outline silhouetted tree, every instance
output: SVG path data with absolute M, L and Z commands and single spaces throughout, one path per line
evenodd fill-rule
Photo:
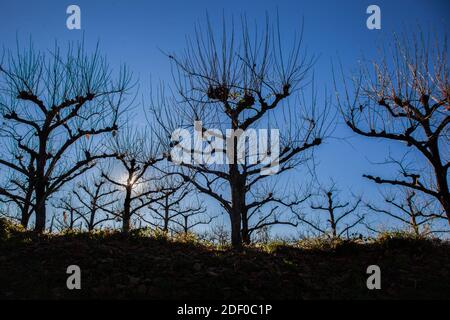
M 174 223 L 180 227 L 182 232 L 186 235 L 192 230 L 196 227 L 200 225 L 208 225 L 214 220 L 215 216 L 208 216 L 203 214 L 208 211 L 201 203 L 197 203 L 197 204 L 189 206 L 179 213 L 181 214 L 177 216 L 177 219 L 174 219 Z
M 58 230 L 74 230 L 76 226 L 75 225 L 77 221 L 81 220 L 82 215 L 81 211 L 81 206 L 75 206 L 73 196 L 74 195 L 70 194 L 67 196 L 59 199 L 58 203 L 54 205 L 55 208 L 63 210 L 62 215 L 59 215 L 57 211 L 53 215 L 52 219 L 56 221 Z M 79 228 L 81 231 L 82 225 L 80 222 Z
M 432 230 L 432 222 L 436 220 L 447 219 L 447 218 L 444 212 L 440 212 L 439 208 L 436 208 L 434 199 L 429 199 L 419 198 L 416 192 L 407 188 L 402 188 L 402 192 L 400 195 L 396 194 L 384 195 L 384 201 L 389 206 L 381 208 L 369 203 L 365 205 L 374 212 L 389 216 L 402 223 L 406 226 L 417 236 L 426 236 L 435 233 L 450 232 L 443 230 Z M 370 230 L 378 232 L 370 226 Z
M 230 242 L 230 234 L 228 231 L 226 226 L 222 223 L 220 224 L 216 224 L 212 225 L 210 230 L 207 234 L 208 239 L 214 243 L 218 243 L 217 244 L 222 247 L 226 245 Z
M 116 193 L 119 191 L 115 188 L 112 188 L 105 179 L 101 179 L 95 176 L 91 176 L 90 178 L 85 178 L 77 184 L 77 187 L 70 193 L 70 199 L 65 198 L 61 199 L 60 204 L 55 207 L 65 210 L 62 215 L 67 215 L 68 211 L 70 215 L 70 230 L 73 226 L 73 223 L 80 219 L 83 221 L 88 231 L 92 231 L 97 227 L 108 221 L 115 219 L 110 213 L 118 200 Z M 64 220 L 67 220 L 66 216 L 64 216 Z M 74 202 L 72 198 L 76 200 Z
M 358 198 L 352 203 L 348 201 L 343 203 L 339 198 L 339 192 L 334 183 L 329 186 L 321 189 L 318 196 L 320 200 L 311 203 L 310 208 L 317 213 L 323 213 L 327 215 L 327 226 L 322 226 L 318 218 L 315 223 L 312 218 L 307 218 L 303 215 L 299 215 L 299 220 L 305 223 L 321 234 L 333 238 L 340 238 L 345 234 L 348 236 L 349 231 L 363 221 L 364 217 L 361 215 L 355 214 L 362 200 Z M 355 217 L 349 222 L 348 217 Z
M 164 195 L 162 192 L 167 190 L 156 185 L 155 181 L 161 178 L 156 170 L 152 170 L 153 166 L 164 159 L 158 155 L 159 144 L 155 143 L 150 134 L 129 128 L 121 130 L 112 141 L 112 147 L 113 153 L 117 154 L 115 163 L 118 164 L 122 175 L 118 178 L 112 176 L 114 175 L 103 172 L 101 176 L 109 182 L 123 194 L 122 203 L 116 209 L 108 211 L 111 214 L 122 221 L 122 232 L 129 233 L 131 226 L 131 218 L 135 215 L 139 215 L 140 210 L 159 200 L 163 199 Z
M 157 184 L 161 192 L 161 198 L 148 207 L 151 211 L 151 220 L 141 217 L 143 221 L 147 222 L 152 226 L 160 229 L 164 232 L 172 231 L 176 231 L 176 226 L 182 227 L 185 233 L 188 232 L 196 226 L 202 224 L 207 224 L 212 221 L 213 217 L 206 219 L 198 219 L 192 222 L 192 218 L 197 217 L 201 214 L 206 212 L 204 206 L 194 194 L 192 187 L 173 175 L 167 175 Z
M 267 225 L 263 227 L 256 229 L 255 236 L 255 241 L 261 243 L 267 243 L 270 241 L 271 237 L 270 233 L 271 229 L 271 225 Z
M 354 87 L 348 88 L 344 76 L 342 80 L 346 88 L 344 98 L 337 97 L 348 127 L 360 136 L 399 142 L 405 145 L 412 155 L 416 155 L 425 161 L 412 160 L 415 166 L 407 165 L 407 157 L 395 157 L 390 161 L 400 166 L 400 176 L 393 178 L 385 178 L 367 174 L 363 175 L 376 183 L 407 187 L 437 199 L 445 211 L 450 224 L 450 198 L 448 178 L 448 170 L 450 165 L 449 150 L 448 125 L 450 121 L 450 90 L 446 39 L 436 39 L 436 46 L 432 47 L 422 34 L 414 38 L 395 39 L 392 57 L 384 57 L 377 61 L 361 65 L 360 72 L 351 78 Z M 432 172 L 431 177 L 423 177 L 428 172 Z M 424 167 L 418 167 L 419 162 Z
M 46 203 L 49 197 L 60 189 L 63 185 L 79 176 L 94 166 L 96 160 L 113 156 L 101 147 L 99 138 L 106 133 L 113 133 L 117 130 L 120 111 L 124 104 L 126 94 L 131 86 L 131 76 L 123 67 L 117 76 L 117 82 L 113 78 L 113 74 L 106 61 L 99 53 L 97 48 L 92 54 L 86 53 L 82 43 L 74 47 L 70 46 L 64 55 L 58 47 L 48 54 L 38 52 L 30 45 L 30 49 L 15 53 L 8 51 L 0 63 L 0 112 L 3 117 L 3 123 L 0 129 L 2 148 L 0 159 L 0 165 L 13 171 L 29 184 L 24 193 L 12 193 L 4 187 L 0 190 L 2 195 L 21 202 L 33 209 L 36 215 L 35 228 L 36 232 L 44 232 L 46 224 Z M 4 145 L 13 146 L 14 153 L 8 154 Z M 27 198 L 27 193 L 33 190 L 34 196 Z
M 74 190 L 73 192 L 77 199 L 83 206 L 81 216 L 84 221 L 88 231 L 94 230 L 96 226 L 100 225 L 105 222 L 112 220 L 113 218 L 109 213 L 110 209 L 109 208 L 115 204 L 118 200 L 116 196 L 118 190 L 108 185 L 106 179 L 100 179 L 97 181 L 90 181 L 86 180 L 80 183 L 78 189 Z M 103 217 L 99 218 L 98 216 L 100 212 L 103 213 Z
M 265 184 L 265 189 L 260 187 L 266 181 L 299 166 L 311 158 L 314 147 L 320 145 L 326 130 L 324 115 L 315 106 L 315 98 L 309 106 L 302 95 L 297 108 L 290 107 L 289 100 L 306 82 L 306 78 L 314 60 L 302 52 L 301 37 L 291 41 L 292 47 L 287 50 L 281 46 L 281 32 L 278 25 L 272 29 L 268 21 L 261 33 L 251 33 L 244 18 L 239 33 L 241 37 L 236 36 L 234 26 L 228 30 L 224 22 L 223 30 L 217 35 L 208 20 L 203 32 L 197 31 L 193 41 L 188 41 L 188 47 L 183 56 L 169 55 L 175 67 L 174 75 L 176 94 L 171 100 L 162 91 L 153 108 L 155 121 L 159 122 L 161 128 L 160 137 L 168 150 L 181 144 L 169 140 L 174 131 L 181 128 L 191 131 L 191 135 L 201 135 L 209 141 L 219 139 L 226 142 L 226 148 L 214 148 L 208 152 L 209 159 L 224 159 L 223 164 L 211 162 L 203 163 L 196 161 L 179 163 L 179 169 L 176 173 L 202 193 L 216 200 L 229 216 L 231 224 L 231 239 L 234 247 L 240 247 L 242 243 L 249 243 L 252 231 L 269 225 L 282 224 L 296 226 L 296 221 L 290 217 L 281 217 L 291 211 L 286 209 L 299 203 L 297 196 L 287 195 L 284 188 L 275 188 L 276 183 Z M 246 143 L 250 130 L 260 128 L 281 129 L 279 155 L 275 149 L 276 134 L 271 132 L 267 145 L 250 154 Z M 195 157 L 200 156 L 194 149 L 181 147 Z M 267 213 L 263 215 L 249 215 L 263 211 Z M 223 140 L 226 130 L 233 130 Z M 257 163 L 250 161 L 250 157 L 257 158 Z M 247 154 L 243 157 L 239 156 L 244 149 Z
M 167 176 L 156 183 L 161 191 L 161 199 L 155 201 L 149 206 L 151 219 L 150 220 L 142 217 L 143 221 L 147 222 L 152 226 L 160 229 L 164 232 L 168 232 L 171 224 L 175 219 L 179 215 L 187 210 L 184 206 L 184 201 L 192 192 L 184 182 L 174 176 Z
M 2 188 L 0 185 L 0 203 L 9 204 L 15 204 L 15 208 L 19 209 L 17 213 L 12 206 L 8 206 L 8 212 L 4 214 L 8 217 L 19 221 L 24 228 L 28 228 L 29 222 L 34 210 L 33 202 L 34 204 L 33 193 L 34 189 L 32 180 L 33 174 L 32 164 L 30 164 L 28 174 L 25 176 L 12 172 L 4 178 L 5 185 Z

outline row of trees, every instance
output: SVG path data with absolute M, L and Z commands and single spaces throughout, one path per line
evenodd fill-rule
M 131 225 L 131 218 L 135 218 L 135 225 L 142 225 L 142 222 L 159 229 L 164 232 L 182 232 L 186 234 L 198 225 L 210 223 L 214 217 L 205 217 L 206 207 L 199 201 L 194 205 L 186 203 L 186 197 L 192 196 L 192 190 L 185 185 L 174 184 L 161 187 L 156 191 L 138 187 L 139 182 L 131 184 L 119 182 L 108 177 L 104 174 L 93 175 L 77 184 L 76 188 L 70 193 L 56 202 L 54 207 L 62 211 L 62 215 L 56 215 L 52 217 L 51 228 L 63 230 L 85 229 L 92 231 L 107 224 L 113 225 L 117 222 L 121 223 L 123 232 L 129 232 Z M 148 209 L 151 214 L 145 215 L 142 208 Z M 158 193 L 156 197 L 149 195 Z M 122 192 L 126 197 L 120 197 Z
M 97 49 L 89 55 L 82 45 L 70 46 L 64 55 L 57 46 L 49 56 L 38 52 L 32 48 L 19 52 L 6 51 L 0 63 L 0 112 L 3 118 L 0 133 L 2 148 L 0 160 L 1 177 L 0 201 L 17 211 L 21 223 L 27 228 L 33 215 L 35 232 L 44 232 L 50 217 L 46 214 L 49 203 L 64 214 L 54 215 L 53 222 L 71 228 L 82 223 L 89 231 L 105 223 L 120 222 L 124 233 L 131 231 L 133 221 L 157 227 L 167 232 L 175 229 L 187 232 L 199 224 L 209 224 L 214 218 L 197 195 L 216 202 L 229 217 L 232 243 L 235 248 L 251 241 L 252 236 L 275 225 L 307 225 L 317 232 L 335 237 L 348 235 L 351 229 L 362 222 L 361 207 L 396 218 L 412 227 L 415 233 L 422 233 L 420 228 L 435 219 L 450 219 L 448 130 L 450 98 L 446 42 L 432 48 L 427 43 L 396 39 L 392 59 L 385 57 L 379 62 L 362 64 L 359 73 L 347 78 L 341 67 L 342 81 L 335 74 L 336 100 L 347 126 L 358 135 L 397 142 L 406 148 L 405 156 L 389 160 L 400 167 L 400 176 L 384 178 L 368 174 L 363 176 L 376 183 L 402 187 L 404 199 L 386 197 L 389 208 L 376 206 L 356 197 L 354 201 L 342 202 L 334 185 L 319 189 L 324 201 L 319 202 L 309 189 L 309 179 L 295 181 L 298 188 L 280 187 L 287 172 L 314 166 L 314 152 L 332 133 L 333 121 L 327 95 L 319 100 L 313 86 L 310 100 L 306 87 L 313 79 L 309 76 L 315 61 L 302 47 L 302 37 L 291 39 L 289 47 L 285 49 L 278 23 L 273 28 L 268 21 L 259 32 L 251 30 L 244 19 L 238 33 L 224 25 L 222 32 L 216 33 L 208 20 L 203 31 L 197 31 L 182 55 L 168 54 L 173 66 L 173 85 L 169 91 L 162 86 L 147 108 L 148 130 L 131 129 L 132 124 L 124 119 L 135 98 L 135 83 L 131 73 L 124 67 L 114 72 Z M 174 163 L 170 156 L 172 133 L 180 127 L 195 132 L 194 123 L 202 123 L 201 133 L 214 138 L 215 130 L 233 129 L 236 134 L 226 141 L 232 150 L 213 150 L 228 160 L 226 164 Z M 238 159 L 238 141 L 248 129 L 276 128 L 280 129 L 280 156 L 270 163 L 279 169 L 272 175 L 261 174 L 269 165 Z M 302 209 L 307 202 L 311 211 L 327 214 L 329 229 L 307 217 Z M 259 150 L 258 159 L 267 154 L 267 150 Z

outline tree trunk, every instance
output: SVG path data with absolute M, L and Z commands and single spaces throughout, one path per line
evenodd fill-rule
M 37 183 L 36 188 L 36 209 L 35 207 L 36 217 L 35 228 L 34 230 L 38 233 L 42 233 L 45 231 L 46 223 L 46 207 L 45 184 L 41 182 L 42 183 Z
M 234 208 L 233 209 L 230 215 L 231 223 L 231 237 L 232 247 L 237 249 L 241 248 L 242 244 L 241 231 L 241 219 L 240 212 Z
M 446 213 L 448 221 L 449 226 L 450 224 L 450 200 L 448 196 L 442 195 L 441 195 L 439 199 L 441 204 L 443 207 Z
M 233 248 L 238 249 L 242 248 L 242 219 L 245 208 L 246 191 L 245 184 L 246 176 L 239 171 L 238 156 L 238 143 L 240 134 L 236 134 L 227 140 L 227 145 L 233 145 L 233 152 L 231 156 L 232 161 L 229 167 L 230 181 L 229 179 L 231 194 L 231 209 L 229 213 L 231 221 L 231 240 Z M 231 126 L 235 133 L 238 128 L 237 125 L 239 120 L 237 115 L 232 115 L 231 122 Z
M 447 170 L 442 164 L 441 158 L 440 156 L 438 142 L 434 139 L 430 145 L 430 149 L 435 159 L 431 161 L 434 168 L 436 179 L 437 188 L 438 194 L 438 199 L 442 206 L 446 214 L 448 222 L 450 226 L 450 197 L 449 186 L 447 176 Z
M 230 187 L 231 187 L 232 199 L 231 210 L 230 214 L 231 224 L 231 238 L 233 247 L 238 249 L 242 247 L 242 219 L 245 208 L 245 192 L 244 187 L 242 183 L 242 178 L 238 172 L 232 179 Z
M 69 230 L 73 230 L 74 228 L 74 222 L 75 224 L 74 215 L 74 210 L 72 209 L 70 209 L 70 219 Z
M 419 227 L 417 223 L 415 214 L 413 212 L 413 215 L 411 217 L 411 222 L 414 233 L 416 236 L 420 236 L 420 231 Z
M 38 155 L 36 158 L 36 171 L 35 190 L 36 206 L 35 211 L 36 215 L 35 224 L 35 231 L 38 233 L 42 233 L 45 231 L 46 223 L 46 200 L 47 196 L 46 193 L 47 181 L 45 172 L 46 168 L 47 156 L 47 148 L 46 148 L 48 137 L 47 128 L 45 128 L 43 133 L 39 136 L 39 150 Z
M 33 192 L 33 188 L 31 186 L 31 181 L 29 181 L 29 186 L 28 184 L 27 192 L 25 197 L 25 201 L 22 208 L 21 213 L 21 225 L 26 229 L 28 228 L 29 220 L 31 216 L 30 205 Z
M 442 178 L 438 178 L 437 185 L 438 185 L 439 193 L 439 201 L 441 204 L 446 214 L 448 220 L 449 226 L 450 224 L 450 196 L 448 190 L 448 182 L 446 177 L 440 177 Z
M 337 228 L 335 223 L 333 219 L 331 220 L 330 221 L 331 225 L 332 233 L 333 238 L 337 238 Z
M 97 207 L 96 200 L 93 205 L 94 209 L 92 211 L 91 209 L 90 215 L 88 229 L 89 232 L 93 231 L 95 224 L 95 218 L 97 209 L 95 208 Z
M 122 230 L 123 233 L 128 234 L 130 230 L 130 217 L 124 215 L 123 219 Z
M 131 188 L 127 188 L 126 193 L 126 195 L 124 203 L 124 210 L 122 220 L 122 232 L 126 234 L 129 233 L 130 229 L 131 211 Z
M 165 199 L 164 215 L 163 228 L 163 232 L 167 233 L 168 231 L 169 217 L 170 213 L 169 211 L 168 196 L 166 196 Z
M 28 210 L 29 209 L 24 209 L 28 207 L 26 206 L 22 209 L 22 213 L 20 222 L 22 226 L 26 229 L 28 228 L 29 220 L 30 216 Z
M 184 216 L 184 234 L 187 236 L 189 230 L 188 223 L 188 216 Z
M 328 209 L 330 217 L 330 220 L 329 220 L 331 227 L 333 239 L 336 239 L 337 237 L 337 227 L 335 219 L 333 203 L 333 199 L 331 191 L 327 193 L 328 201 Z
M 249 232 L 248 223 L 247 210 L 246 212 L 245 208 L 241 210 L 242 216 L 242 240 L 244 244 L 250 244 L 251 241 Z

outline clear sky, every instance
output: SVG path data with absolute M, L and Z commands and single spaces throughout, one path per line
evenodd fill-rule
M 394 31 L 414 30 L 419 25 L 426 30 L 449 31 L 448 18 L 450 11 L 450 1 L 400 0 L 340 0 L 307 0 L 275 1 L 263 0 L 247 1 L 243 0 L 215 1 L 211 0 L 121 1 L 84 1 L 80 0 L 66 1 L 28 1 L 18 0 L 12 1 L 0 0 L 0 45 L 6 48 L 14 48 L 17 37 L 23 43 L 31 36 L 36 46 L 43 50 L 51 48 L 56 40 L 61 44 L 84 37 L 87 45 L 93 47 L 99 39 L 101 51 L 107 55 L 112 66 L 125 62 L 139 79 L 141 92 L 145 97 L 150 77 L 155 80 L 170 80 L 170 64 L 167 57 L 160 51 L 181 52 L 185 45 L 185 36 L 191 34 L 195 23 L 203 21 L 207 11 L 212 20 L 221 19 L 222 15 L 238 17 L 245 13 L 249 20 L 263 21 L 265 13 L 274 14 L 278 9 L 284 38 L 289 39 L 291 33 L 299 27 L 303 17 L 305 42 L 310 52 L 321 56 L 314 69 L 320 90 L 326 86 L 332 93 L 331 59 L 341 59 L 345 70 L 355 66 L 362 54 L 368 58 L 375 57 L 377 46 L 390 39 Z M 378 193 L 376 186 L 360 177 L 364 173 L 395 174 L 388 169 L 368 163 L 384 160 L 389 150 L 387 144 L 358 139 L 344 126 L 339 125 L 333 136 L 320 149 L 318 154 L 319 164 L 318 171 L 323 180 L 333 177 L 342 189 L 370 195 Z M 375 3 L 381 8 L 382 30 L 367 30 L 366 25 L 366 7 Z M 66 29 L 66 9 L 71 3 L 81 7 L 81 31 Z

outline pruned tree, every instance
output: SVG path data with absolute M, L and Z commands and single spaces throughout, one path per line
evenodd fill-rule
M 448 232 L 450 230 L 441 230 L 433 229 L 433 222 L 437 220 L 446 220 L 447 218 L 443 210 L 436 206 L 436 202 L 434 198 L 430 197 L 427 198 L 421 197 L 413 190 L 403 187 L 400 194 L 388 194 L 384 195 L 384 200 L 387 206 L 381 207 L 368 203 L 365 205 L 373 212 L 385 215 L 399 221 L 409 229 L 415 236 L 427 236 L 432 234 Z M 373 231 L 380 232 L 369 226 L 367 227 Z
M 61 216 L 58 212 L 54 212 L 52 219 L 56 221 L 58 230 L 74 230 L 76 226 L 76 223 L 82 219 L 81 206 L 74 205 L 74 199 L 73 195 L 69 195 L 60 199 L 54 206 L 57 209 L 63 210 Z M 79 229 L 81 230 L 82 224 L 80 221 Z
M 117 154 L 114 163 L 119 167 L 119 177 L 115 177 L 112 173 L 102 172 L 101 177 L 110 183 L 122 193 L 121 204 L 112 210 L 104 209 L 118 219 L 122 220 L 122 232 L 127 233 L 131 230 L 131 219 L 135 216 L 141 216 L 140 211 L 155 202 L 161 200 L 164 196 L 162 192 L 167 190 L 156 185 L 155 181 L 161 178 L 156 170 L 153 170 L 155 165 L 164 159 L 159 154 L 159 144 L 153 140 L 151 134 L 135 129 L 125 128 L 111 140 L 111 148 L 113 153 Z
M 3 182 L 5 183 L 2 188 L 0 185 L 0 203 L 7 204 L 14 204 L 16 207 L 9 206 L 8 213 L 4 213 L 9 217 L 19 221 L 24 228 L 28 228 L 31 217 L 34 211 L 34 205 L 33 207 L 34 200 L 33 173 L 32 164 L 30 164 L 27 176 L 25 176 L 12 172 L 4 178 Z
M 126 100 L 126 95 L 132 86 L 130 74 L 123 67 L 115 78 L 104 57 L 100 55 L 97 47 L 91 55 L 86 52 L 83 43 L 75 46 L 69 45 L 66 53 L 62 54 L 60 48 L 56 46 L 48 55 L 35 50 L 32 45 L 26 50 L 18 49 L 16 53 L 9 51 L 5 52 L 0 63 L 0 112 L 3 117 L 3 123 L 0 129 L 2 148 L 0 159 L 0 165 L 20 176 L 20 181 L 26 181 L 30 184 L 24 193 L 12 193 L 4 187 L 0 189 L 3 196 L 20 201 L 32 208 L 36 214 L 35 230 L 42 233 L 45 229 L 47 216 L 46 209 L 47 200 L 64 185 L 93 167 L 97 160 L 113 156 L 102 148 L 100 138 L 106 134 L 115 132 L 118 128 L 119 115 Z M 33 190 L 34 197 L 27 198 L 27 192 Z M 15 152 L 8 153 L 8 149 Z
M 193 40 L 189 40 L 184 55 L 169 54 L 174 66 L 175 95 L 169 98 L 162 91 L 153 105 L 153 119 L 161 125 L 159 135 L 167 151 L 167 156 L 178 169 L 176 173 L 202 193 L 217 201 L 230 218 L 232 245 L 237 248 L 251 241 L 251 232 L 268 225 L 283 224 L 295 226 L 297 222 L 286 216 L 291 211 L 286 209 L 300 203 L 298 198 L 285 192 L 285 188 L 275 188 L 274 180 L 283 173 L 299 167 L 312 157 L 313 148 L 321 144 L 327 128 L 324 115 L 315 105 L 316 99 L 307 105 L 304 95 L 299 95 L 300 100 L 291 99 L 307 82 L 306 77 L 315 59 L 302 52 L 302 36 L 291 40 L 292 46 L 289 50 L 282 47 L 281 32 L 278 24 L 274 27 L 267 21 L 264 29 L 252 32 L 243 18 L 240 30 L 235 33 L 235 25 L 228 29 L 223 21 L 223 31 L 216 33 L 208 19 L 204 32 L 197 30 Z M 203 139 L 202 151 L 198 151 L 199 144 L 180 141 L 176 136 L 182 130 L 189 132 L 191 137 Z M 173 160 L 173 151 L 194 156 L 187 161 Z M 256 220 L 260 215 L 251 216 L 251 212 L 263 212 L 264 221 Z M 255 144 L 258 135 L 265 135 L 267 139 L 262 138 Z M 272 129 L 257 133 L 257 129 Z M 291 100 L 298 104 L 292 108 Z
M 157 183 L 156 183 L 161 191 L 161 198 L 157 200 L 149 206 L 151 219 L 141 218 L 146 222 L 152 226 L 160 229 L 164 232 L 175 231 L 175 225 L 181 226 L 178 219 L 182 219 L 185 217 L 189 218 L 199 214 L 205 212 L 203 204 L 194 196 L 192 187 L 180 179 L 173 175 L 167 175 Z M 189 224 L 185 224 L 187 230 L 189 230 L 196 226 L 190 226 Z
M 118 189 L 113 187 L 104 179 L 94 176 L 88 177 L 77 183 L 77 187 L 71 192 L 70 199 L 65 198 L 61 199 L 59 204 L 55 206 L 56 208 L 63 209 L 64 220 L 67 220 L 67 211 L 70 215 L 70 228 L 73 228 L 73 223 L 80 219 L 82 220 L 85 226 L 88 231 L 93 231 L 96 227 L 100 226 L 106 222 L 113 220 L 114 218 L 110 213 L 115 205 L 118 201 L 117 195 Z
M 448 126 L 450 122 L 450 88 L 446 39 L 436 37 L 436 45 L 432 46 L 422 33 L 416 37 L 395 38 L 392 56 L 384 56 L 381 60 L 362 64 L 358 73 L 351 78 L 351 86 L 343 75 L 342 80 L 345 86 L 345 94 L 338 97 L 338 102 L 343 113 L 347 126 L 357 134 L 366 137 L 402 143 L 406 148 L 404 157 L 393 156 L 389 162 L 399 165 L 400 171 L 398 177 L 388 178 L 365 174 L 364 177 L 378 184 L 383 184 L 406 187 L 437 199 L 445 211 L 450 224 L 450 198 L 448 176 L 450 161 Z
M 85 180 L 78 185 L 78 189 L 74 190 L 73 192 L 80 204 L 82 204 L 82 208 L 80 212 L 81 217 L 84 221 L 87 229 L 90 231 L 94 230 L 98 226 L 106 222 L 114 219 L 110 214 L 111 209 L 110 208 L 116 204 L 118 200 L 116 196 L 118 189 L 110 186 L 105 179 L 94 179 L 93 181 Z M 99 213 L 103 213 L 102 217 L 99 217 Z
M 314 213 L 321 214 L 325 214 L 327 218 L 327 224 L 323 225 L 320 218 L 315 219 L 309 218 L 304 215 L 298 215 L 298 219 L 303 222 L 322 235 L 335 239 L 340 238 L 344 235 L 348 237 L 351 230 L 363 221 L 364 217 L 362 214 L 356 213 L 362 201 L 360 197 L 351 202 L 350 201 L 342 202 L 339 196 L 340 193 L 333 182 L 330 186 L 321 188 L 317 196 L 319 199 L 311 202 L 310 207 Z
M 207 210 L 202 203 L 198 203 L 189 206 L 182 211 L 180 213 L 174 221 L 174 223 L 178 226 L 182 233 L 186 235 L 198 226 L 203 225 L 208 225 L 217 217 L 209 215 L 205 215 Z
M 150 209 L 150 219 L 148 219 L 144 216 L 141 217 L 143 221 L 156 228 L 160 229 L 164 232 L 167 232 L 171 229 L 170 226 L 176 217 L 186 210 L 183 206 L 184 200 L 191 192 L 191 191 L 182 180 L 178 179 L 174 176 L 167 176 L 158 181 L 156 183 L 161 191 L 161 198 L 152 203 L 148 208 Z
M 255 230 L 256 231 L 255 234 L 254 239 L 255 237 L 255 242 L 259 243 L 263 243 L 265 244 L 269 242 L 271 238 L 271 232 L 272 226 L 270 225 L 266 225 L 262 227 Z M 262 220 L 262 217 L 260 217 L 260 220 Z
M 213 225 L 212 225 L 209 232 L 206 233 L 206 237 L 211 241 L 223 247 L 230 243 L 230 233 L 227 229 L 227 227 L 223 224 L 225 223 L 217 223 Z

